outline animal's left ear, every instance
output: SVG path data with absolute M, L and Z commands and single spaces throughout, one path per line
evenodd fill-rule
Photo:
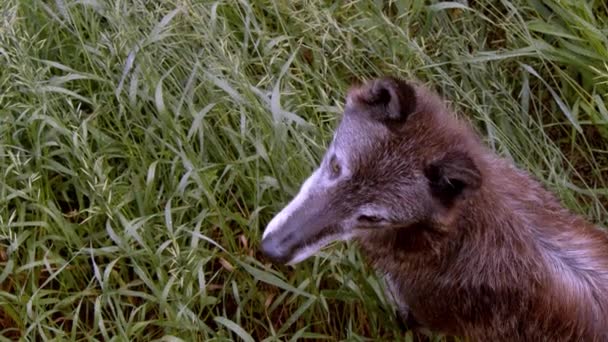
M 395 77 L 389 76 L 376 79 L 369 82 L 362 87 L 354 90 L 348 95 L 352 100 L 371 109 L 370 113 L 376 120 L 391 122 L 402 122 L 406 120 L 408 116 L 416 110 L 416 93 L 414 87 L 405 81 Z
M 444 207 L 450 208 L 458 198 L 464 196 L 468 192 L 476 190 L 481 186 L 482 178 L 480 171 L 469 154 L 465 152 L 451 152 L 439 159 L 430 163 L 423 171 L 429 182 L 431 193 Z

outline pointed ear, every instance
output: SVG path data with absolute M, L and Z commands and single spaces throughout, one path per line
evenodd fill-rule
M 402 122 L 411 114 L 416 110 L 416 93 L 414 87 L 401 79 L 390 76 L 377 79 L 371 81 L 351 94 L 355 102 L 365 105 L 372 109 L 371 115 L 377 119 L 383 121 Z
M 448 208 L 452 206 L 457 199 L 472 191 L 476 190 L 481 186 L 482 180 L 481 174 L 475 163 L 467 152 L 450 152 L 438 160 L 432 162 L 425 168 L 424 172 L 429 182 L 432 195 L 443 205 Z

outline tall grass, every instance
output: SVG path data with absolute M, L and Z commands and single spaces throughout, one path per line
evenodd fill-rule
M 291 197 L 322 155 L 341 111 L 345 92 L 352 81 L 388 73 L 421 79 L 445 96 L 458 114 L 474 122 L 495 150 L 535 174 L 562 198 L 567 206 L 601 224 L 607 224 L 608 168 L 608 9 L 605 1 L 539 0 L 447 2 L 405 1 L 196 1 L 4 0 L 0 9 L 0 334 L 3 340 L 206 340 L 412 340 L 411 333 L 402 332 L 382 291 L 383 285 L 352 246 L 337 243 L 296 268 L 270 266 L 259 254 L 258 245 L 264 225 Z

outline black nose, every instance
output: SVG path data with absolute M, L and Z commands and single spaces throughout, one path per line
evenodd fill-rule
M 277 239 L 275 236 L 271 235 L 263 239 L 261 243 L 261 250 L 265 257 L 275 264 L 286 264 L 291 258 L 289 253 L 281 243 L 281 239 Z

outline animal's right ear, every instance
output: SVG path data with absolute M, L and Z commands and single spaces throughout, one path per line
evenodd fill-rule
M 371 81 L 359 88 L 352 90 L 348 96 L 350 101 L 359 105 L 362 105 L 370 109 L 370 113 L 375 119 L 386 122 L 402 122 L 406 120 L 408 116 L 416 110 L 416 93 L 414 87 L 405 81 L 395 77 L 389 76 L 377 79 Z
M 481 172 L 467 152 L 451 152 L 439 159 L 430 163 L 424 170 L 424 173 L 429 182 L 431 193 L 444 207 L 449 209 L 457 199 L 469 192 L 476 190 L 481 186 L 482 180 Z

